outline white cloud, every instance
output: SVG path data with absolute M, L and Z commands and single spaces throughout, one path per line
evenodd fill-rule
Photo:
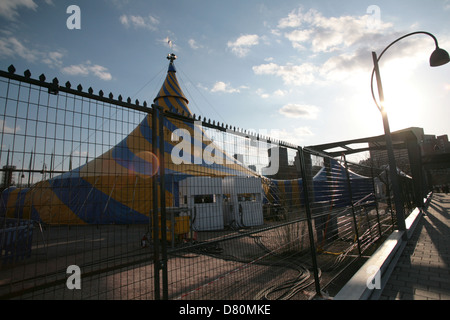
M 217 81 L 219 82 L 216 82 L 211 90 L 211 92 L 215 92 L 234 93 L 239 93 L 241 89 L 247 89 L 249 88 L 245 86 L 241 86 L 238 88 L 233 88 L 229 83 L 225 83 L 221 81 Z
M 32 0 L 1 0 L 0 3 L 0 16 L 10 20 L 14 20 L 19 16 L 18 12 L 20 8 L 25 8 L 29 9 L 34 10 L 38 7 L 36 3 Z
M 220 81 L 218 82 L 216 82 L 211 90 L 211 92 L 228 92 L 226 93 L 240 92 L 236 89 L 234 89 L 230 87 L 230 85 Z
M 65 67 L 62 70 L 62 72 L 70 75 L 78 75 L 87 76 L 89 73 L 89 68 L 84 65 L 73 65 Z
M 245 57 L 250 51 L 251 47 L 259 44 L 259 36 L 254 34 L 252 35 L 244 35 L 240 36 L 235 42 L 229 41 L 227 45 L 229 49 L 231 47 L 231 51 L 239 57 Z
M 36 46 L 31 45 L 25 41 L 20 40 L 13 36 L 7 36 L 5 37 L 0 37 L 0 58 L 15 58 L 19 57 L 30 63 L 35 63 L 39 62 L 47 65 L 52 68 L 57 68 L 64 73 L 74 75 L 81 75 L 85 76 L 92 75 L 106 81 L 111 80 L 112 76 L 105 67 L 98 65 L 94 65 L 89 62 L 82 64 L 63 67 L 63 59 L 65 55 L 65 50 L 44 51 L 40 49 L 35 49 Z M 9 1 L 0 1 L 0 9 L 3 8 L 9 9 L 15 8 L 20 5 L 26 5 L 32 9 L 34 8 L 29 1 L 17 1 L 17 6 L 13 7 Z M 51 6 L 53 4 L 51 0 L 44 1 Z M 12 34 L 6 32 L 3 34 Z
M 12 127 L 9 126 L 5 124 L 4 120 L 0 120 L 0 132 L 5 133 L 7 133 L 12 134 L 17 132 L 21 130 L 20 126 Z
M 102 66 L 98 65 L 94 65 L 89 68 L 94 75 L 103 80 L 108 81 L 112 79 L 112 75 L 108 72 L 108 69 Z
M 281 97 L 286 95 L 288 93 L 286 92 L 288 91 L 279 89 L 275 91 L 274 94 L 276 96 L 277 96 Z
M 285 34 L 285 37 L 289 40 L 290 40 L 294 48 L 301 49 L 305 49 L 305 47 L 301 44 L 304 42 L 310 39 L 312 32 L 312 30 L 295 30 L 293 31 Z
M 450 11 L 450 0 L 445 0 L 443 6 L 444 6 L 444 10 L 448 11 L 449 9 Z
M 127 16 L 125 15 L 123 15 L 119 17 L 120 22 L 127 27 L 129 26 L 129 21 Z
M 391 24 L 380 21 L 377 28 L 370 28 L 370 15 L 352 16 L 324 17 L 319 11 L 311 9 L 305 12 L 301 9 L 293 11 L 286 17 L 279 21 L 277 34 L 289 40 L 294 48 L 310 54 L 309 58 L 305 55 L 304 62 L 299 64 L 292 63 L 280 64 L 272 62 L 253 66 L 253 70 L 256 75 L 269 75 L 281 78 L 285 85 L 300 86 L 315 84 L 321 85 L 345 81 L 349 85 L 354 85 L 361 81 L 362 75 L 367 76 L 372 71 L 373 65 L 371 51 L 376 50 L 380 51 L 391 41 L 405 34 L 405 32 L 394 31 Z M 404 73 L 404 65 L 408 62 L 411 70 L 425 61 L 427 53 L 423 48 L 423 38 L 411 37 L 396 44 L 395 54 L 383 56 L 383 66 L 390 64 L 390 68 L 383 68 L 384 74 L 392 68 L 394 74 Z
M 81 64 L 68 66 L 61 69 L 62 72 L 71 75 L 75 75 L 88 76 L 92 74 L 93 75 L 103 80 L 108 81 L 112 79 L 112 75 L 108 72 L 108 69 L 102 66 L 98 65 L 92 65 L 90 61 L 85 62 L 87 63 Z
M 325 79 L 331 81 L 343 81 L 351 77 L 355 77 L 359 74 L 363 73 L 364 75 L 368 75 L 371 71 L 373 64 L 372 60 L 372 56 L 369 49 L 364 48 L 355 51 L 351 53 L 345 53 L 338 55 L 333 56 L 326 61 L 320 68 L 319 74 Z
M 294 134 L 298 136 L 310 136 L 314 135 L 312 131 L 311 131 L 309 127 L 299 127 L 294 129 Z
M 159 23 L 159 19 L 151 15 L 146 16 L 134 15 L 123 15 L 119 17 L 119 22 L 120 20 L 121 24 L 127 27 L 133 26 L 136 29 L 142 28 L 143 29 L 147 29 L 152 31 L 156 31 Z
M 62 59 L 64 55 L 63 51 L 56 51 L 46 52 L 37 50 L 29 47 L 15 37 L 4 37 L 0 39 L 0 57 L 5 57 L 10 58 L 19 57 L 29 62 L 33 63 L 37 61 L 41 61 L 51 67 L 58 67 L 58 68 L 62 66 Z
M 13 57 L 18 56 L 24 59 L 29 62 L 33 62 L 37 60 L 40 54 L 38 51 L 27 48 L 24 44 L 14 37 L 10 37 L 8 38 L 0 38 L 0 56 L 9 57 Z
M 254 73 L 258 75 L 274 75 L 282 78 L 285 84 L 290 85 L 296 85 L 298 86 L 311 84 L 316 81 L 316 74 L 319 70 L 319 68 L 310 63 L 306 63 L 299 65 L 294 65 L 290 64 L 283 66 L 273 63 L 263 64 L 258 66 L 254 66 L 253 69 Z
M 289 118 L 301 118 L 314 119 L 316 118 L 319 111 L 319 109 L 315 106 L 310 105 L 292 104 L 288 104 L 284 106 L 279 110 L 279 113 Z
M 286 17 L 280 20 L 278 26 L 279 29 L 295 29 L 284 33 L 284 36 L 291 42 L 293 47 L 299 49 L 303 50 L 306 44 L 309 44 L 313 52 L 330 52 L 344 48 L 347 48 L 353 45 L 361 42 L 370 43 L 371 35 L 383 33 L 387 31 L 393 24 L 380 22 L 377 28 L 369 28 L 368 25 L 370 15 L 354 16 L 324 17 L 318 10 L 312 9 L 305 12 L 301 8 L 293 11 Z
M 260 88 L 256 90 L 256 94 L 260 96 L 261 98 L 266 99 L 270 97 L 270 95 L 266 93 L 263 89 Z
M 264 89 L 260 88 L 256 90 L 256 94 L 260 96 L 261 98 L 266 99 L 274 97 L 282 97 L 286 95 L 288 91 L 279 89 L 275 91 L 271 94 L 265 92 Z
M 282 79 L 285 85 L 290 86 L 321 85 L 329 84 L 331 82 L 340 82 L 350 80 L 360 79 L 361 75 L 367 76 L 371 71 L 373 66 L 372 57 L 368 48 L 364 47 L 349 53 L 344 53 L 332 56 L 324 62 L 320 64 L 316 64 L 309 62 L 296 65 L 290 63 L 285 65 L 280 65 L 275 63 L 263 64 L 251 67 L 256 75 L 269 75 L 278 77 Z M 418 59 L 420 50 L 413 51 L 416 45 L 406 43 L 405 49 L 399 51 L 398 57 L 402 57 L 401 51 L 409 52 L 404 54 L 402 61 L 406 59 L 414 66 L 414 60 Z M 387 62 L 393 58 L 384 60 Z M 403 58 L 408 56 L 409 53 L 409 58 Z
M 204 46 L 199 45 L 196 40 L 195 40 L 191 38 L 191 39 L 188 40 L 188 43 L 191 48 L 195 50 L 202 48 Z
M 289 142 L 295 145 L 301 145 L 304 140 L 314 135 L 314 134 L 309 127 L 298 127 L 291 130 L 287 129 L 272 129 L 270 132 L 270 137 L 274 139 L 277 139 L 282 141 Z
M 199 83 L 195 86 L 198 88 L 205 91 L 208 91 L 208 88 L 202 84 L 200 83 Z
M 282 29 L 287 28 L 291 28 L 300 27 L 302 23 L 301 7 L 300 9 L 294 10 L 286 17 L 281 19 L 280 20 L 278 24 L 278 28 Z
M 62 52 L 58 51 L 52 51 L 54 52 L 49 52 L 45 58 L 41 61 L 43 62 L 49 66 L 52 67 L 61 67 L 62 65 L 62 59 L 64 55 Z
M 254 66 L 253 69 L 254 72 L 259 75 L 266 74 L 273 74 L 278 75 L 278 74 L 280 70 L 280 66 L 272 62 L 268 64 L 263 64 L 258 66 Z
M 389 40 L 396 39 L 405 33 L 393 32 L 383 37 L 377 35 L 372 37 L 373 45 L 371 46 L 363 43 L 358 47 L 351 51 L 332 56 L 320 68 L 320 74 L 325 80 L 332 81 L 340 81 L 353 78 L 357 78 L 363 75 L 370 75 L 373 68 L 373 62 L 371 52 L 374 48 L 382 48 L 389 44 Z M 428 44 L 424 39 L 419 36 L 405 39 L 395 44 L 392 54 L 383 55 L 380 64 L 384 78 L 389 79 L 388 73 L 396 79 L 400 79 L 400 76 L 404 77 L 411 75 L 416 67 L 427 64 L 429 56 L 433 47 L 431 37 Z M 430 50 L 424 49 L 424 45 L 430 45 Z M 379 54 L 381 49 L 376 52 Z
M 87 151 L 83 151 L 75 150 L 74 152 L 73 150 L 72 156 L 75 157 L 84 157 L 88 155 L 88 152 Z

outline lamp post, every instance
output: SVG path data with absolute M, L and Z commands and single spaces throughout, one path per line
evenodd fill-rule
M 374 66 L 372 73 L 371 82 L 372 96 L 377 106 L 381 113 L 385 132 L 386 146 L 389 164 L 389 168 L 394 196 L 394 201 L 396 212 L 398 227 L 400 231 L 406 230 L 404 209 L 403 206 L 403 199 L 398 179 L 396 162 L 393 150 L 391 133 L 388 118 L 384 104 L 384 97 L 379 68 L 379 62 L 384 53 L 393 45 L 399 41 L 407 37 L 418 34 L 424 34 L 433 38 L 436 48 L 430 56 L 430 66 L 435 67 L 443 65 L 450 62 L 449 54 L 438 46 L 438 42 L 435 36 L 428 32 L 422 31 L 419 31 L 410 33 L 403 36 L 394 41 L 387 46 L 378 57 L 376 53 L 372 51 L 372 55 Z M 380 105 L 376 100 L 373 87 L 373 81 L 374 75 L 376 76 Z

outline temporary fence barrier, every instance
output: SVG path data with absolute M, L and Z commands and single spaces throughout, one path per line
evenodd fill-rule
M 38 80 L 32 79 L 28 70 L 20 77 L 11 66 L 8 72 L 0 72 L 0 163 L 3 176 L 0 215 L 2 221 L 16 221 L 13 227 L 1 224 L 2 259 L 0 272 L 0 298 L 25 299 L 305 299 L 334 293 L 339 279 L 345 279 L 395 227 L 388 176 L 384 169 L 352 163 L 343 156 L 336 158 L 229 125 L 190 114 L 180 95 L 181 104 L 162 107 L 157 97 L 152 105 L 99 92 L 95 95 L 91 88 L 84 92 L 81 84 L 74 90 L 69 82 L 60 87 L 58 79 L 46 83 L 43 74 Z M 404 175 L 402 182 L 406 209 L 412 209 L 412 180 Z M 170 66 L 167 80 L 176 92 L 178 83 Z M 169 100 L 175 97 L 172 93 L 162 98 Z

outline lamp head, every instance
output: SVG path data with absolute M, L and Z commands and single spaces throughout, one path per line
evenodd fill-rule
M 441 66 L 449 62 L 450 62 L 450 57 L 448 52 L 441 48 L 437 47 L 430 57 L 430 66 L 433 67 Z

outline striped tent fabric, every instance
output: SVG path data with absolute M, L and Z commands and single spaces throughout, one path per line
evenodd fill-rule
M 229 155 L 210 139 L 201 125 L 194 121 L 183 121 L 183 117 L 163 117 L 164 133 L 164 157 L 159 154 L 159 136 L 157 142 L 158 146 L 156 154 L 152 153 L 153 146 L 152 113 L 149 113 L 141 120 L 140 124 L 119 143 L 103 154 L 78 168 L 71 170 L 53 178 L 41 181 L 26 189 L 11 187 L 1 193 L 0 215 L 9 218 L 31 219 L 50 225 L 114 224 L 147 224 L 153 208 L 152 197 L 153 187 L 152 178 L 159 172 L 161 165 L 160 160 L 164 158 L 165 193 L 166 206 L 175 207 L 180 206 L 179 183 L 189 177 L 209 177 L 214 178 L 237 177 L 257 177 L 261 179 L 265 202 L 298 208 L 302 205 L 303 184 L 301 179 L 285 180 L 269 179 L 260 175 Z M 168 56 L 170 62 L 165 80 L 153 102 L 160 112 L 173 112 L 193 117 L 188 106 L 189 102 L 182 90 L 177 79 L 174 63 L 176 56 L 172 54 Z M 320 202 L 332 201 L 344 205 L 348 204 L 348 191 L 344 183 L 332 193 L 328 192 L 326 175 L 323 170 L 314 177 L 314 200 Z M 361 195 L 352 195 L 359 199 L 371 191 L 370 179 L 350 173 L 352 183 L 367 186 Z M 344 181 L 346 177 L 344 169 L 337 161 L 333 160 L 332 167 L 336 179 Z M 186 147 L 180 149 L 180 144 Z
M 159 171 L 161 155 L 152 153 L 152 114 L 148 114 L 128 136 L 108 151 L 80 167 L 50 179 L 39 182 L 29 188 L 23 189 L 11 187 L 1 194 L 0 214 L 16 218 L 36 220 L 49 225 L 116 224 L 134 224 L 147 223 L 152 209 L 152 177 Z M 164 117 L 164 131 L 167 136 L 164 140 L 165 178 L 167 182 L 165 193 L 168 206 L 179 206 L 177 183 L 190 176 L 207 176 L 214 177 L 237 176 L 256 176 L 257 174 L 223 152 L 206 137 L 202 128 L 188 121 L 174 120 L 169 117 Z M 166 78 L 154 101 L 154 105 L 159 106 L 164 111 L 175 111 L 179 114 L 192 115 L 188 105 L 189 101 L 185 96 L 177 79 L 174 63 L 175 55 L 168 55 L 170 62 Z M 180 143 L 169 138 L 180 131 L 193 137 L 191 154 L 184 150 L 180 153 L 176 146 Z M 214 156 L 223 159 L 222 163 L 208 161 L 203 158 L 205 150 L 214 150 Z

